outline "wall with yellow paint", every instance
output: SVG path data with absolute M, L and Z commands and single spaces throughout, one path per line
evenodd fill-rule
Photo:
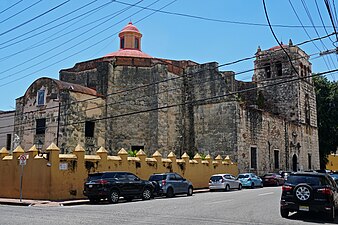
M 129 171 L 144 179 L 148 179 L 150 175 L 154 173 L 171 172 L 177 172 L 193 183 L 194 188 L 203 188 L 208 187 L 208 182 L 211 175 L 218 173 L 230 173 L 234 175 L 238 175 L 238 168 L 236 163 L 231 162 L 229 156 L 223 160 L 221 156 L 217 156 L 213 161 L 209 155 L 203 160 L 197 153 L 192 161 L 187 154 L 183 154 L 181 159 L 177 159 L 174 153 L 170 153 L 165 159 L 157 150 L 149 159 L 141 149 L 137 154 L 137 157 L 128 157 L 128 153 L 123 149 L 120 150 L 117 156 L 108 156 L 108 152 L 102 147 L 96 152 L 96 155 L 85 155 L 85 151 L 79 144 L 71 154 L 59 154 L 59 149 L 55 144 L 51 144 L 46 150 L 44 155 L 39 154 L 35 146 L 34 146 L 26 152 L 19 146 L 13 152 L 11 156 L 5 148 L 0 149 L 0 197 L 9 198 L 20 198 L 20 181 L 21 167 L 19 164 L 19 157 L 24 153 L 27 157 L 27 163 L 23 168 L 23 198 L 30 199 L 45 199 L 52 200 L 75 199 L 85 198 L 82 193 L 83 189 L 83 185 L 89 173 L 104 171 Z
M 328 155 L 328 161 L 326 165 L 326 168 L 327 170 L 338 171 L 338 154 L 332 154 Z

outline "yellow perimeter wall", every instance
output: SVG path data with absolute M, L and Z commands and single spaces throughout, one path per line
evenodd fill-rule
M 326 164 L 326 168 L 327 170 L 338 171 L 338 154 L 332 154 L 328 155 L 328 163 Z
M 89 173 L 105 171 L 129 171 L 137 175 L 142 179 L 148 179 L 152 173 L 177 172 L 193 183 L 194 188 L 203 188 L 208 187 L 208 182 L 211 175 L 219 173 L 230 173 L 234 175 L 238 175 L 238 166 L 227 157 L 223 160 L 221 156 L 217 156 L 213 161 L 208 154 L 203 161 L 200 155 L 196 154 L 193 160 L 189 160 L 189 156 L 186 153 L 182 155 L 182 159 L 177 159 L 175 155 L 171 153 L 164 159 L 159 152 L 155 152 L 151 158 L 147 158 L 145 153 L 141 150 L 137 153 L 137 157 L 128 157 L 128 153 L 123 149 L 119 151 L 118 156 L 109 156 L 106 150 L 101 147 L 96 153 L 96 155 L 85 155 L 84 149 L 79 145 L 74 149 L 73 154 L 59 154 L 59 149 L 55 144 L 51 144 L 46 151 L 49 156 L 49 160 L 46 159 L 46 154 L 42 156 L 34 146 L 26 152 L 19 146 L 13 152 L 11 156 L 5 148 L 0 149 L 0 197 L 9 198 L 20 198 L 20 179 L 21 169 L 19 157 L 24 154 L 27 158 L 27 162 L 23 169 L 23 199 L 41 199 L 54 200 L 77 199 L 85 198 L 82 193 L 83 189 L 83 185 Z

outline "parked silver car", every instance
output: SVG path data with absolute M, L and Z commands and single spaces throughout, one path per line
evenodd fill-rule
M 193 187 L 192 183 L 188 180 L 187 180 L 180 175 L 176 173 L 163 173 L 159 174 L 154 174 L 150 176 L 149 181 L 153 181 L 152 182 L 155 187 L 154 194 L 159 196 L 164 195 L 168 197 L 173 197 L 177 194 L 186 194 L 190 197 L 193 193 Z
M 209 182 L 209 187 L 210 191 L 215 190 L 223 190 L 228 191 L 231 189 L 236 189 L 240 190 L 242 189 L 242 185 L 240 181 L 236 179 L 233 175 L 229 174 L 216 174 L 212 176 L 211 175 Z

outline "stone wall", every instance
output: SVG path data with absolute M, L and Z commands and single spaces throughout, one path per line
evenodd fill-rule
M 0 146 L 7 146 L 7 143 L 9 146 L 9 151 L 12 151 L 13 146 L 14 130 L 14 123 L 15 111 L 0 111 Z M 10 138 L 8 143 L 7 142 L 8 137 Z
M 144 67 L 110 66 L 108 76 L 108 91 L 106 99 L 107 105 L 107 115 L 112 118 L 107 121 L 107 148 L 110 153 L 116 154 L 119 148 L 131 149 L 132 146 L 144 146 L 145 152 L 153 152 L 156 148 L 165 155 L 169 151 L 177 152 L 177 139 L 179 135 L 180 125 L 179 112 L 182 93 L 180 87 L 181 79 L 176 75 L 168 72 L 165 65 L 158 64 L 152 67 Z

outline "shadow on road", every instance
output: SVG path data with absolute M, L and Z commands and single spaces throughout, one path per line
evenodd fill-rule
M 325 218 L 325 214 L 321 213 L 313 213 L 297 212 L 299 213 L 294 213 L 289 215 L 288 219 L 293 220 L 298 220 L 310 223 L 332 224 L 338 224 L 338 217 L 336 216 L 335 220 L 332 222 Z

